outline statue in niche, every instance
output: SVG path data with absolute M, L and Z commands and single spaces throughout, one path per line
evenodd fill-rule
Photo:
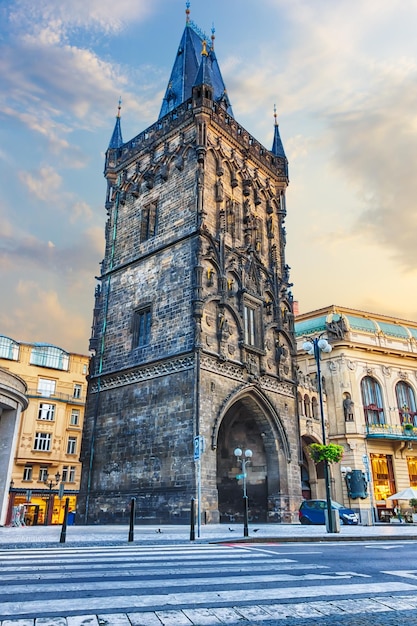
M 215 184 L 215 198 L 216 202 L 223 202 L 224 199 L 224 195 L 223 184 L 220 178 L 219 178 Z
M 343 402 L 343 408 L 345 421 L 354 421 L 354 403 L 348 394 L 344 399 Z

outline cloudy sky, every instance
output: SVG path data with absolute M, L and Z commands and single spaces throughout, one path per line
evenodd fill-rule
M 301 313 L 331 303 L 417 320 L 416 260 L 417 190 L 417 2 L 411 0 L 191 0 L 191 19 L 209 34 L 213 23 L 216 30 L 216 52 L 237 121 L 269 148 L 273 145 L 273 103 L 277 104 L 280 128 L 290 167 L 290 184 L 287 200 L 287 259 Z M 21 341 L 44 341 L 74 352 L 88 353 L 95 281 L 104 249 L 105 197 L 104 156 L 114 125 L 118 99 L 122 97 L 122 129 L 125 142 L 155 122 L 185 23 L 185 1 L 177 0 L 1 0 L 0 7 L 0 333 Z

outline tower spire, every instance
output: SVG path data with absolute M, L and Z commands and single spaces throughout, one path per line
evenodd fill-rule
M 280 139 L 279 127 L 277 119 L 277 113 L 276 106 L 274 103 L 274 136 L 272 148 L 272 152 L 275 156 L 280 157 L 286 159 L 286 157 L 284 149 L 281 138 Z
M 115 149 L 120 148 L 123 144 L 122 134 L 121 129 L 121 106 L 122 102 L 121 97 L 119 97 L 118 108 L 115 125 L 111 139 L 109 145 L 109 149 Z
M 186 16 L 186 25 L 189 25 L 190 19 L 190 1 L 187 1 L 186 4 L 186 12 L 185 10 Z

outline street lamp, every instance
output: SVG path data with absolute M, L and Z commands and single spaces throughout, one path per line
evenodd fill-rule
M 328 353 L 332 352 L 332 347 L 325 338 L 320 336 L 304 342 L 302 347 L 308 355 L 313 355 L 316 361 L 319 397 L 323 445 L 326 445 L 326 432 L 324 416 L 322 384 L 321 376 L 320 357 L 321 352 Z M 324 471 L 326 494 L 326 504 L 328 519 L 327 532 L 332 533 L 338 532 L 335 526 L 335 521 L 332 512 L 330 474 L 329 462 L 326 458 L 323 462 L 324 464 Z
M 59 472 L 58 471 L 55 475 L 55 480 L 49 479 L 49 477 L 47 473 L 46 476 L 43 482 L 48 487 L 49 491 L 48 499 L 47 504 L 47 508 L 45 518 L 44 525 L 47 525 L 50 515 L 50 508 L 51 504 L 52 490 L 60 481 L 61 476 Z
M 234 451 L 234 455 L 236 456 L 237 462 L 241 465 L 242 473 L 240 476 L 243 480 L 243 491 L 244 513 L 244 537 L 249 537 L 248 524 L 248 501 L 246 485 L 246 466 L 249 464 L 253 454 L 250 449 L 245 449 L 244 454 L 240 448 L 236 448 Z

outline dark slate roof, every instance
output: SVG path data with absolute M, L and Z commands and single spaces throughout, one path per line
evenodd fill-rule
M 274 155 L 286 159 L 286 157 L 279 131 L 279 126 L 277 122 L 275 122 L 274 131 L 274 136 L 272 150 L 271 150 Z
M 187 21 L 178 49 L 171 74 L 162 104 L 159 116 L 161 118 L 174 108 L 191 98 L 193 86 L 202 82 L 196 83 L 200 68 L 204 60 L 204 65 L 201 71 L 206 79 L 208 71 L 214 93 L 214 100 L 225 100 L 226 90 L 214 50 L 210 49 L 206 58 L 201 54 L 203 41 L 209 42 L 208 38 L 204 35 L 192 21 Z M 226 95 L 227 109 L 229 114 L 233 116 L 232 109 Z
M 115 125 L 111 139 L 109 145 L 109 149 L 115 149 L 120 148 L 123 144 L 120 119 L 120 104 L 119 106 L 119 111 L 117 116 Z

